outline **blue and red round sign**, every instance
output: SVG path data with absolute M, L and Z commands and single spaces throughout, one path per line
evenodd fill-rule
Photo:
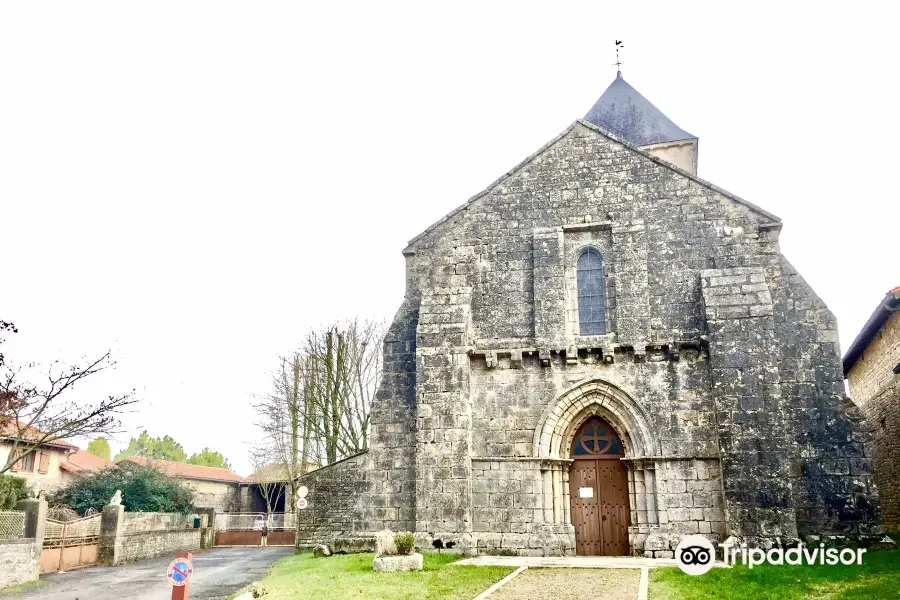
M 192 562 L 186 558 L 177 558 L 170 563 L 167 572 L 167 578 L 172 585 L 180 587 L 186 585 L 189 581 L 192 575 L 193 569 Z

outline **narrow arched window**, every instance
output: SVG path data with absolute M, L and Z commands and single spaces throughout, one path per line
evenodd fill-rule
M 595 249 L 589 249 L 579 257 L 577 265 L 577 282 L 580 335 L 590 335 L 605 334 L 607 330 L 606 319 L 606 299 L 605 276 L 602 256 Z

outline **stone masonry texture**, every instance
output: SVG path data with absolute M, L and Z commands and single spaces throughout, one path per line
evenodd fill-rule
M 15 540 L 0 540 L 0 588 L 37 580 L 39 569 L 41 546 L 32 539 L 17 539 Z
M 875 475 L 881 497 L 882 517 L 885 528 L 893 532 L 900 531 L 900 375 L 894 374 L 893 369 L 900 361 L 900 313 L 894 313 L 880 329 L 847 375 L 853 400 L 862 410 L 872 431 Z
M 476 197 L 415 238 L 406 248 L 406 292 L 384 345 L 384 378 L 372 411 L 369 451 L 302 477 L 310 492 L 310 508 L 299 513 L 298 546 L 367 535 L 385 529 L 415 531 L 420 547 L 503 554 L 571 555 L 576 541 L 569 508 L 568 474 L 572 433 L 592 414 L 608 420 L 624 443 L 631 515 L 628 533 L 632 554 L 668 557 L 683 535 L 700 532 L 714 540 L 732 536 L 757 544 L 786 543 L 812 534 L 867 538 L 878 535 L 877 501 L 865 431 L 843 411 L 843 377 L 834 316 L 779 251 L 780 221 L 772 215 L 631 146 L 585 121 L 578 122 Z M 604 258 L 608 334 L 580 336 L 575 264 L 588 247 Z

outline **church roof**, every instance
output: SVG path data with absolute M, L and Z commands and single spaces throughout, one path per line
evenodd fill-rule
M 614 80 L 585 116 L 585 120 L 637 146 L 644 146 L 666 142 L 695 139 L 697 137 L 680 128 L 626 81 L 619 72 Z

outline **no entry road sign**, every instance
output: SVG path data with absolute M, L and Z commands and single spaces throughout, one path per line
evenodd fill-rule
M 167 576 L 170 583 L 174 586 L 180 587 L 185 585 L 189 582 L 193 572 L 193 568 L 191 560 L 186 558 L 175 558 L 170 564 L 167 571 Z
M 305 510 L 308 506 L 308 502 L 306 498 L 302 497 L 299 497 L 297 503 L 297 508 L 301 510 Z

